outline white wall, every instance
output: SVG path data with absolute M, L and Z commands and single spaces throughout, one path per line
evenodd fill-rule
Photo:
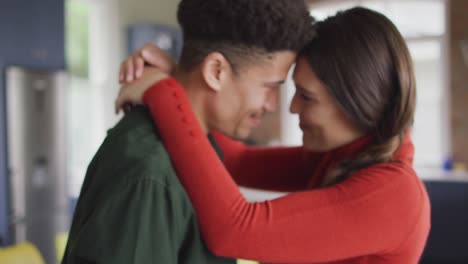
M 81 85 L 92 89 L 74 89 L 74 97 L 69 101 L 78 105 L 77 110 L 81 120 L 76 127 L 81 129 L 86 125 L 87 131 L 77 140 L 85 147 L 73 155 L 77 156 L 76 162 L 71 162 L 70 171 L 71 178 L 69 182 L 70 196 L 78 197 L 84 177 L 88 163 L 106 136 L 106 131 L 115 125 L 121 117 L 114 114 L 114 102 L 120 88 L 118 81 L 118 74 L 121 61 L 127 56 L 127 30 L 129 25 L 144 23 L 161 23 L 173 26 L 177 24 L 176 12 L 179 1 L 175 0 L 85 0 L 89 5 L 90 14 L 89 19 L 89 82 L 84 79 Z
M 117 82 L 117 79 L 120 63 L 126 56 L 127 44 L 127 30 L 130 25 L 144 23 L 160 23 L 174 26 L 177 25 L 176 13 L 179 0 L 101 0 L 97 1 L 90 1 L 93 7 L 91 16 L 90 35 L 90 81 L 99 91 L 100 102 L 102 106 L 101 111 L 102 117 L 104 121 L 102 124 L 102 130 L 112 127 L 119 118 L 114 113 L 114 100 L 120 87 Z
M 122 25 L 125 26 L 130 25 L 136 23 L 145 23 L 147 22 L 162 23 L 174 26 L 178 25 L 177 24 L 176 14 L 179 0 L 118 0 L 118 2 L 122 19 Z

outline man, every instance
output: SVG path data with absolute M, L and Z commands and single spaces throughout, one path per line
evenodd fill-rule
M 162 143 L 155 132 L 155 128 L 147 110 L 141 107 L 135 107 L 114 128 L 109 131 L 107 137 L 89 166 L 74 216 L 63 264 L 84 263 L 165 263 L 235 263 L 235 260 L 217 257 L 208 251 L 200 236 L 193 208 L 177 177 Z M 275 110 L 279 86 L 283 83 L 297 53 L 310 38 L 309 34 L 312 21 L 302 0 L 181 0 L 178 12 L 178 18 L 185 40 L 179 68 L 174 75 L 186 88 L 198 118 L 208 131 L 215 130 L 237 138 L 245 138 L 253 127 L 257 126 L 265 112 Z M 151 82 L 151 78 L 142 78 L 139 82 Z M 184 111 L 184 106 L 180 105 L 178 111 Z

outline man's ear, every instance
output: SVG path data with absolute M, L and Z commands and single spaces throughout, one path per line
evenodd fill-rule
M 213 52 L 208 55 L 204 60 L 201 66 L 201 70 L 204 80 L 210 88 L 217 92 L 221 90 L 225 82 L 231 77 L 232 71 L 231 65 L 224 55 L 218 52 Z

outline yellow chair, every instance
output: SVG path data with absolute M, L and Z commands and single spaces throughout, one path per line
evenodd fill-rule
M 28 242 L 5 248 L 0 248 L 0 263 L 3 264 L 45 264 L 45 263 L 40 253 L 36 247 L 32 244 Z
M 68 238 L 68 233 L 59 233 L 55 238 L 55 243 L 56 255 L 58 263 L 61 263 L 63 256 L 65 252 L 66 247 Z

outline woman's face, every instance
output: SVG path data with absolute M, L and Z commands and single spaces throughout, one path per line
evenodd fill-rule
M 300 127 L 303 132 L 303 144 L 306 150 L 321 152 L 331 150 L 350 143 L 365 135 L 346 115 L 328 89 L 318 78 L 305 58 L 301 57 L 297 62 L 294 74 L 294 81 L 297 88 L 290 107 L 291 112 L 299 115 L 300 123 Z

